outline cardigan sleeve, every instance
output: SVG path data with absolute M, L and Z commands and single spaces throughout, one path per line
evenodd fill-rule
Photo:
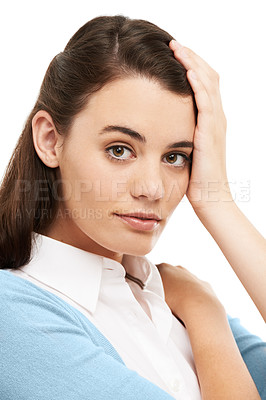
M 228 320 L 235 339 L 243 359 L 246 364 L 249 371 L 256 385 L 262 400 L 266 400 L 266 343 L 261 340 L 258 336 L 252 334 L 241 325 L 239 318 L 233 318 L 228 315 Z
M 56 400 L 60 399 L 69 400 L 147 400 L 171 400 L 173 397 L 151 382 L 142 377 L 136 372 L 127 368 L 124 363 L 116 359 L 94 340 L 89 332 L 67 305 L 56 296 L 41 289 L 31 283 L 13 275 L 7 271 L 1 270 L 0 275 L 0 400 Z

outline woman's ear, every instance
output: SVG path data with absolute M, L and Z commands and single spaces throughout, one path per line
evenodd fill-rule
M 60 150 L 59 148 L 63 141 L 63 137 L 59 135 L 53 122 L 52 118 L 49 113 L 44 110 L 39 110 L 35 115 L 32 120 L 32 129 L 33 141 L 35 149 L 39 157 L 45 165 L 51 168 L 55 168 L 59 166 L 59 160 Z

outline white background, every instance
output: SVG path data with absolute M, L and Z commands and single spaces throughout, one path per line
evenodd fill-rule
M 232 192 L 239 207 L 260 232 L 264 235 L 266 230 L 265 211 L 265 159 L 266 131 L 265 124 L 266 62 L 266 45 L 265 2 L 261 0 L 245 1 L 196 1 L 137 1 L 131 2 L 110 0 L 93 2 L 80 0 L 70 1 L 11 1 L 2 3 L 0 10 L 0 47 L 1 51 L 0 80 L 1 117 L 0 176 L 2 176 L 27 116 L 34 104 L 42 80 L 49 63 L 54 56 L 62 50 L 71 36 L 87 21 L 97 16 L 121 14 L 131 18 L 146 19 L 169 32 L 182 44 L 191 48 L 209 63 L 220 74 L 220 84 L 224 108 L 228 123 L 227 136 L 227 169 Z M 266 340 L 265 324 L 213 239 L 195 215 L 188 201 L 182 200 L 155 248 L 148 256 L 154 263 L 165 262 L 183 265 L 201 278 L 210 282 L 230 315 L 239 317 L 243 325 L 251 331 Z

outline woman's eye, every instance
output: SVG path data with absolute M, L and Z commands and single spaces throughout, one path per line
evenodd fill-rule
M 112 146 L 106 149 L 107 154 L 112 158 L 118 160 L 125 160 L 131 158 L 132 152 L 131 150 L 124 146 L 120 145 L 115 145 L 117 146 Z
M 190 158 L 186 155 L 184 154 L 173 153 L 166 155 L 164 158 L 168 164 L 170 164 L 176 167 L 181 167 L 185 166 L 186 163 L 189 162 Z

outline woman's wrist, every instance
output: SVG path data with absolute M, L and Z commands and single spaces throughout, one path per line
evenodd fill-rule
M 210 297 L 204 297 L 202 296 L 198 298 L 196 297 L 184 301 L 180 308 L 180 303 L 172 312 L 179 317 L 184 323 L 188 331 L 192 330 L 197 332 L 199 326 L 204 322 L 209 327 L 217 322 L 214 321 L 226 318 L 226 310 L 222 304 L 216 296 Z
M 230 209 L 234 209 L 237 206 L 230 191 L 221 190 L 216 192 L 215 190 L 209 190 L 208 193 L 202 194 L 198 201 L 193 202 L 192 206 L 194 211 L 202 223 L 210 217 L 213 217 L 213 214 L 217 215 L 222 212 Z
M 197 216 L 216 242 L 219 247 L 239 279 L 245 288 L 266 322 L 266 296 L 264 280 L 265 274 L 266 244 L 265 239 L 242 212 L 235 202 L 221 202 L 215 207 L 211 207 L 208 209 L 197 210 Z
M 182 295 L 177 299 L 176 303 L 173 303 L 172 311 L 174 315 L 175 315 L 183 321 L 187 329 L 191 328 L 197 330 L 198 325 L 204 320 L 208 325 L 214 323 L 216 318 L 224 318 L 226 315 L 226 311 L 223 305 L 218 298 L 213 290 L 211 286 L 208 282 L 202 282 L 203 284 L 199 287 L 195 289 L 191 285 L 187 287 L 187 289 L 182 291 Z

